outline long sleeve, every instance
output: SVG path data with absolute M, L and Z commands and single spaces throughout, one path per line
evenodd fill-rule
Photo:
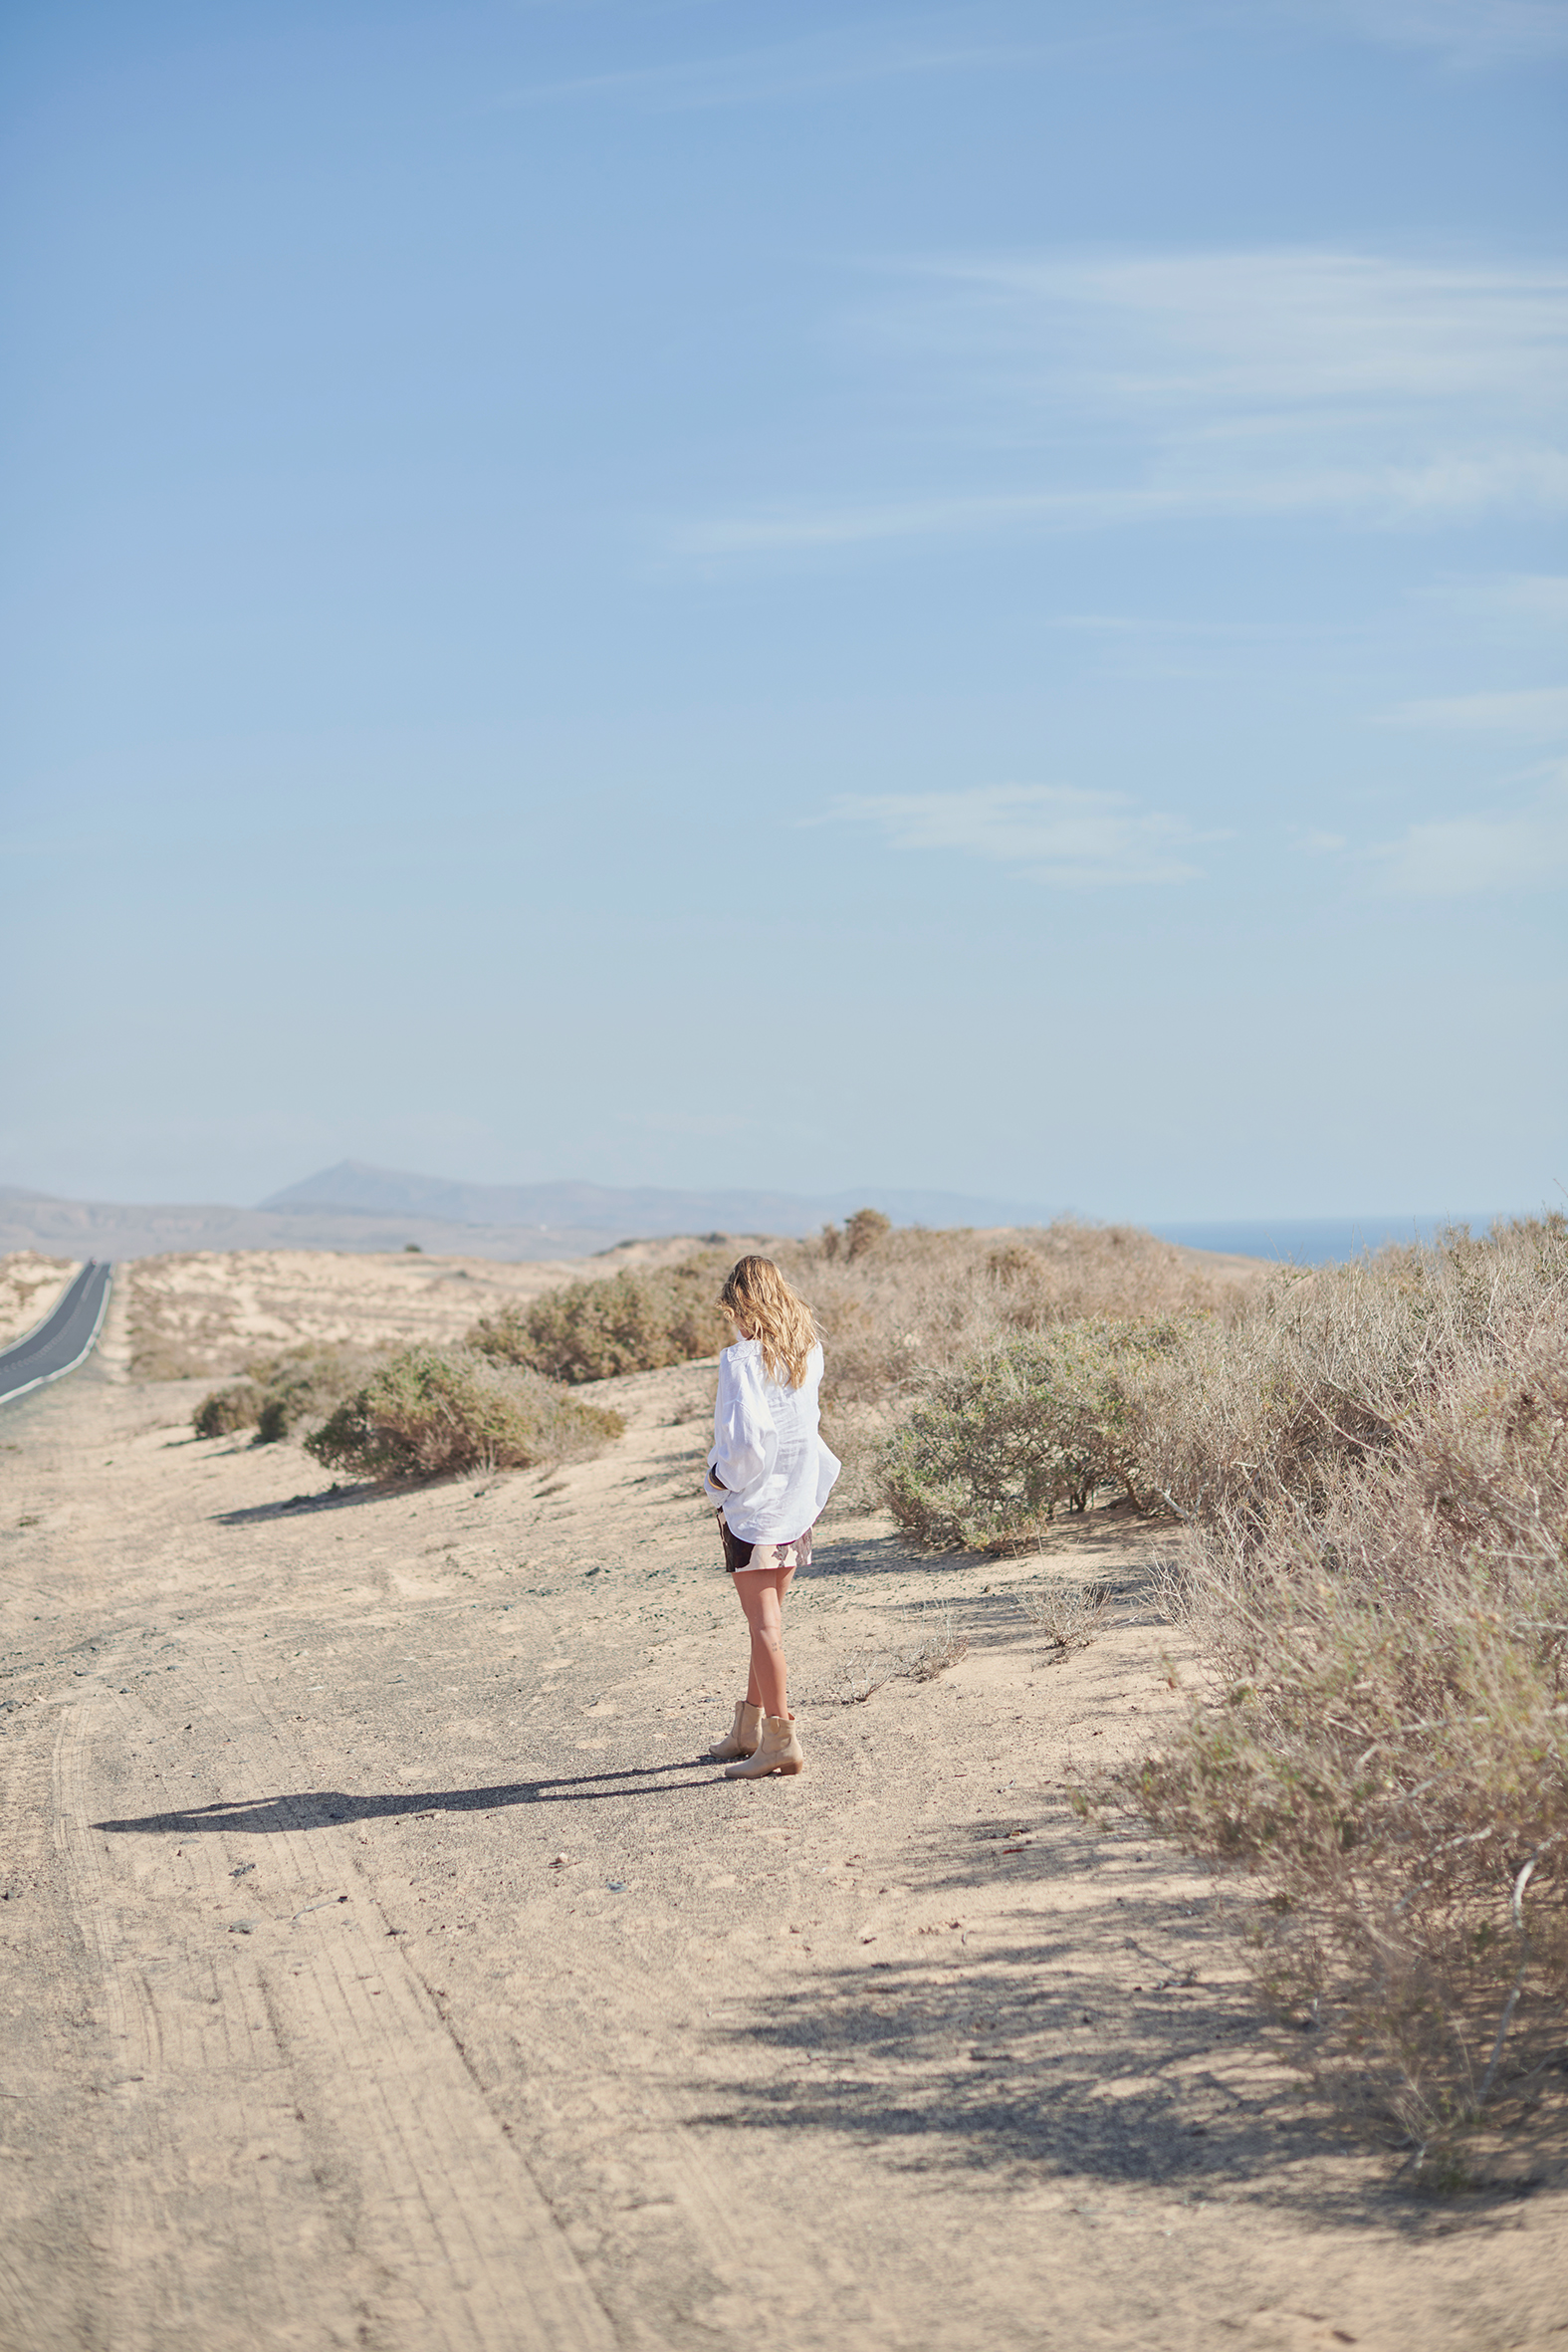
M 755 1348 L 725 1350 L 720 1359 L 720 1375 L 715 1414 L 715 1443 L 708 1457 L 710 1474 L 715 1474 L 725 1490 L 735 1494 L 750 1491 L 773 1473 L 779 1453 L 779 1435 L 765 1395 Z M 707 1491 L 712 1501 L 724 1501 L 709 1480 Z
M 722 1506 L 727 1529 L 743 1543 L 792 1541 L 810 1528 L 825 1502 L 840 1466 L 820 1438 L 818 1396 L 822 1367 L 821 1348 L 812 1347 L 799 1388 L 790 1388 L 769 1374 L 759 1341 L 747 1337 L 721 1354 L 715 1420 L 706 1491 L 709 1500 Z

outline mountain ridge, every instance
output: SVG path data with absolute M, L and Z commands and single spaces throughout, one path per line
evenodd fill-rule
M 174 1253 L 307 1249 L 372 1253 L 403 1251 L 413 1244 L 429 1255 L 523 1261 L 589 1259 L 623 1240 L 718 1235 L 748 1241 L 811 1231 L 862 1206 L 879 1206 L 898 1223 L 998 1224 L 1046 1222 L 1050 1212 L 971 1200 L 963 1195 L 868 1188 L 815 1198 L 761 1191 L 682 1192 L 658 1188 L 613 1188 L 573 1181 L 531 1187 L 488 1187 L 379 1169 L 347 1160 L 250 1207 L 219 1203 L 122 1203 L 69 1199 L 26 1187 L 0 1185 L 0 1254 L 31 1249 L 58 1256 L 123 1261 Z
M 990 1199 L 935 1189 L 866 1185 L 822 1195 L 799 1195 L 782 1189 L 613 1187 L 573 1178 L 534 1185 L 482 1185 L 345 1160 L 273 1194 L 257 1205 L 260 1212 L 291 1215 L 302 1211 L 434 1217 L 451 1224 L 600 1231 L 618 1238 L 663 1236 L 716 1228 L 748 1233 L 803 1233 L 870 1205 L 901 1224 L 1004 1225 L 1043 1223 L 1059 1212 L 1039 1204 Z

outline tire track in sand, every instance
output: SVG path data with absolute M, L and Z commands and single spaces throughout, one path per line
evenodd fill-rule
M 241 1929 L 229 1849 L 256 1842 L 211 1831 L 184 1836 L 170 1857 L 168 1831 L 109 1835 L 93 1826 L 94 1744 L 154 1720 L 100 1686 L 66 1705 L 55 1755 L 57 1832 L 81 1929 L 98 1961 L 110 2032 L 124 2055 L 112 2204 L 110 2352 L 222 2352 L 227 2346 L 349 2344 L 418 2352 L 609 2352 L 614 2334 L 531 2174 L 489 2110 L 427 1990 L 398 1952 L 346 1834 L 298 1816 L 268 1835 L 261 1891 L 269 1913 Z M 225 1733 L 246 1791 L 286 1789 L 296 1777 L 256 1681 L 232 1651 L 261 1721 L 238 1724 L 212 1688 L 185 1694 Z M 297 1918 L 327 1887 L 348 1899 Z
M 664 2209 L 683 2244 L 674 2267 L 696 2287 L 693 2315 L 706 2334 L 722 2312 L 737 2317 L 737 2334 L 747 2333 L 758 2301 L 786 2312 L 813 2292 L 830 2308 L 835 2285 L 813 2245 L 802 2236 L 784 2248 L 759 2245 L 755 2233 L 738 2226 L 732 2193 L 716 2173 L 659 2080 L 644 2073 L 637 2077 L 635 2101 L 627 2102 L 618 2079 L 612 2087 L 609 2168 L 621 2183 L 635 2181 L 635 2204 Z M 310 1780 L 256 1671 L 257 1658 L 225 1642 L 222 1661 L 242 1687 L 275 1752 L 271 1779 L 249 1775 L 252 1787 L 302 1786 Z M 408 1982 L 417 1986 L 431 2017 L 439 2017 L 477 2100 L 486 2098 L 465 2046 L 456 2039 L 410 1953 L 396 1945 Z M 568 2034 L 583 2109 L 595 2110 L 604 2076 L 601 2059 Z M 685 2345 L 686 2328 L 668 2336 L 649 2329 L 644 2313 L 624 2308 L 617 2311 L 612 2331 L 627 2343 Z M 343 1867 L 367 1883 L 367 1864 L 347 1831 L 325 1829 L 316 1815 L 308 1823 L 313 1854 L 324 1837 L 347 1860 Z M 578 2114 L 579 2155 L 594 2170 L 600 2132 Z M 560 2038 L 561 2020 L 546 2015 L 543 2002 L 533 2012 L 537 2028 Z M 609 1966 L 620 1976 L 640 1965 L 635 1955 L 620 1951 Z M 390 1937 L 390 1924 L 376 1903 L 376 1932 Z M 579 1974 L 591 1966 L 593 1955 L 575 1952 Z M 319 1857 L 312 1866 L 321 1887 L 328 1885 Z M 234 1721 L 214 1708 L 215 1721 Z

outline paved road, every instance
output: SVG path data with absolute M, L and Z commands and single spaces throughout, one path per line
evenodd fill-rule
M 93 1351 L 107 1307 L 112 1276 L 112 1264 L 89 1262 L 67 1287 L 42 1322 L 14 1344 L 0 1351 L 0 1403 L 16 1397 L 75 1369 Z

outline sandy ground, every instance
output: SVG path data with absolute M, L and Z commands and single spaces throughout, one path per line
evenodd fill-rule
M 349 1342 L 368 1347 L 394 1343 L 445 1343 L 461 1337 L 478 1317 L 512 1303 L 526 1304 L 554 1288 L 691 1254 L 695 1244 L 681 1240 L 626 1243 L 590 1259 L 513 1263 L 487 1259 L 305 1250 L 183 1253 L 129 1262 L 115 1271 L 125 1329 L 138 1366 L 173 1375 L 225 1375 L 240 1370 L 248 1359 L 299 1341 Z M 1 1281 L 16 1260 L 0 1260 Z
M 0 1415 L 0 2344 L 24 2352 L 369 2346 L 384 2352 L 652 2352 L 1027 2347 L 1553 2347 L 1568 2341 L 1568 2198 L 1557 2191 L 1422 2202 L 1314 2111 L 1259 2014 L 1205 1878 L 1164 1851 L 1077 1823 L 1064 1786 L 1100 1760 L 1134 1755 L 1169 1698 L 1144 1538 L 1112 1514 L 1047 1563 L 911 1563 L 881 1519 L 830 1516 L 788 1611 L 795 1693 L 809 1766 L 798 1780 L 730 1785 L 699 1758 L 741 1686 L 743 1627 L 695 1489 L 713 1373 L 694 1366 L 615 1383 L 629 1434 L 597 1463 L 414 1493 L 337 1492 L 297 1448 L 190 1436 L 200 1382 L 130 1383 L 127 1285 L 116 1295 L 102 1360 Z M 1046 1567 L 1115 1584 L 1107 1631 L 1065 1664 L 1049 1664 L 1012 1590 Z M 969 1655 L 932 1682 L 893 1680 L 860 1705 L 864 1659 L 922 1639 L 924 1601 L 968 1633 Z
M 81 1262 L 49 1257 L 30 1250 L 0 1256 L 0 1346 L 8 1345 L 34 1326 L 47 1313 L 66 1284 L 79 1272 Z

